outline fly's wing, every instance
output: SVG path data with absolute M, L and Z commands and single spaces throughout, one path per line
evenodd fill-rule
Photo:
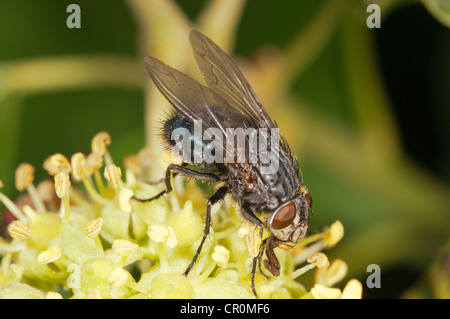
M 144 61 L 148 74 L 157 87 L 174 108 L 178 112 L 184 116 L 194 125 L 194 121 L 202 121 L 203 134 L 207 128 L 216 128 L 220 130 L 222 138 L 214 136 L 215 141 L 223 147 L 223 151 L 230 154 L 228 155 L 234 156 L 234 151 L 226 149 L 226 142 L 223 138 L 227 133 L 226 129 L 238 125 L 246 127 L 250 127 L 251 123 L 228 104 L 224 99 L 209 88 L 202 85 L 185 74 L 152 57 L 146 57 Z
M 233 107 L 246 116 L 250 118 L 256 123 L 257 127 L 272 128 L 277 128 L 276 123 L 269 116 L 246 79 L 231 58 L 209 38 L 195 30 L 190 32 L 190 39 L 197 63 L 204 77 L 207 84 L 213 91 L 217 93 Z

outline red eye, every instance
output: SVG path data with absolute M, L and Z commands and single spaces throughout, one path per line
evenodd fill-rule
M 308 192 L 306 195 L 305 193 L 305 198 L 309 206 L 309 210 L 311 210 L 312 206 L 312 198 L 310 194 Z
M 283 207 L 277 212 L 272 221 L 272 227 L 275 229 L 283 229 L 289 226 L 293 221 L 296 215 L 296 207 L 294 203 L 291 203 Z

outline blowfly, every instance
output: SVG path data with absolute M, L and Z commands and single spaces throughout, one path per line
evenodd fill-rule
M 184 274 L 188 275 L 195 263 L 210 232 L 211 222 L 211 207 L 230 194 L 239 207 L 241 214 L 249 221 L 258 226 L 261 243 L 257 256 L 253 258 L 251 284 L 253 294 L 257 297 L 255 286 L 255 275 L 257 268 L 267 277 L 261 269 L 261 262 L 271 274 L 277 277 L 280 273 L 280 264 L 274 252 L 275 248 L 281 245 L 292 246 L 305 236 L 308 226 L 308 218 L 313 200 L 304 187 L 297 161 L 284 138 L 273 139 L 278 131 L 277 124 L 269 116 L 240 70 L 228 55 L 206 36 L 194 30 L 189 34 L 196 61 L 206 82 L 206 87 L 185 74 L 152 57 L 145 57 L 145 66 L 152 81 L 172 106 L 171 114 L 163 121 L 162 134 L 167 149 L 177 146 L 173 138 L 173 133 L 180 130 L 188 152 L 183 153 L 182 165 L 170 164 L 165 173 L 165 189 L 152 198 L 144 199 L 134 198 L 143 202 L 152 201 L 172 191 L 171 176 L 178 174 L 204 181 L 221 183 L 221 185 L 207 201 L 204 233 L 200 244 Z M 194 128 L 200 122 L 204 133 L 210 131 L 214 133 L 197 135 Z M 270 235 L 263 240 L 263 228 L 270 230 Z M 252 132 L 240 136 L 236 132 Z M 269 162 L 267 152 L 272 155 Z M 266 136 L 265 143 L 260 142 Z M 211 156 L 200 156 L 207 153 Z M 215 142 L 207 143 L 210 139 Z M 264 253 L 267 259 L 263 260 Z

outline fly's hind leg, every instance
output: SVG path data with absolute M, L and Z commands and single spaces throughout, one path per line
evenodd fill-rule
M 200 244 L 194 256 L 184 273 L 185 276 L 187 276 L 193 267 L 199 256 L 201 252 L 207 237 L 210 233 L 211 221 L 211 207 L 216 203 L 221 200 L 223 200 L 227 193 L 229 189 L 229 184 L 221 187 L 208 199 L 207 204 L 205 227 L 204 233 Z
M 155 200 L 168 193 L 172 191 L 171 178 L 172 171 L 174 174 L 180 174 L 196 179 L 213 182 L 219 181 L 221 179 L 217 175 L 210 173 L 199 172 L 188 168 L 182 165 L 170 164 L 167 169 L 164 177 L 165 189 L 161 191 L 161 192 L 150 198 L 143 199 L 135 196 L 132 198 L 140 202 L 149 202 Z

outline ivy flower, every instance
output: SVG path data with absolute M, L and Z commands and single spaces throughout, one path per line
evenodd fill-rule
M 146 183 L 144 174 L 149 165 L 165 164 L 166 159 L 152 160 L 148 149 L 127 157 L 123 169 L 115 163 L 108 150 L 112 140 L 108 133 L 102 131 L 92 139 L 92 152 L 87 156 L 77 152 L 69 160 L 62 154 L 50 155 L 44 163 L 44 167 L 53 178 L 53 186 L 48 180 L 34 187 L 34 168 L 29 164 L 21 164 L 16 172 L 16 187 L 27 195 L 29 205 L 19 206 L 0 192 L 0 199 L 15 218 L 7 227 L 12 239 L 0 239 L 1 268 L 0 277 L 0 298 L 37 298 L 41 299 L 86 298 L 254 298 L 250 282 L 253 258 L 258 255 L 262 242 L 256 226 L 243 220 L 236 208 L 227 199 L 223 205 L 215 205 L 212 214 L 212 229 L 198 258 L 189 274 L 185 277 L 184 272 L 195 253 L 204 234 L 204 196 L 194 183 L 176 184 L 173 192 L 152 202 L 138 202 L 134 198 L 148 198 L 157 194 L 164 185 Z M 342 291 L 332 287 L 346 276 L 347 266 L 342 260 L 329 261 L 323 250 L 336 246 L 344 234 L 341 222 L 335 222 L 321 232 L 305 238 L 292 250 L 274 249 L 280 264 L 280 275 L 276 277 L 258 272 L 255 276 L 256 289 L 260 298 L 361 298 L 363 286 L 355 279 L 350 280 Z M 302 284 L 302 275 L 310 271 L 316 271 L 314 286 L 307 288 Z M 262 236 L 269 236 L 266 229 Z

